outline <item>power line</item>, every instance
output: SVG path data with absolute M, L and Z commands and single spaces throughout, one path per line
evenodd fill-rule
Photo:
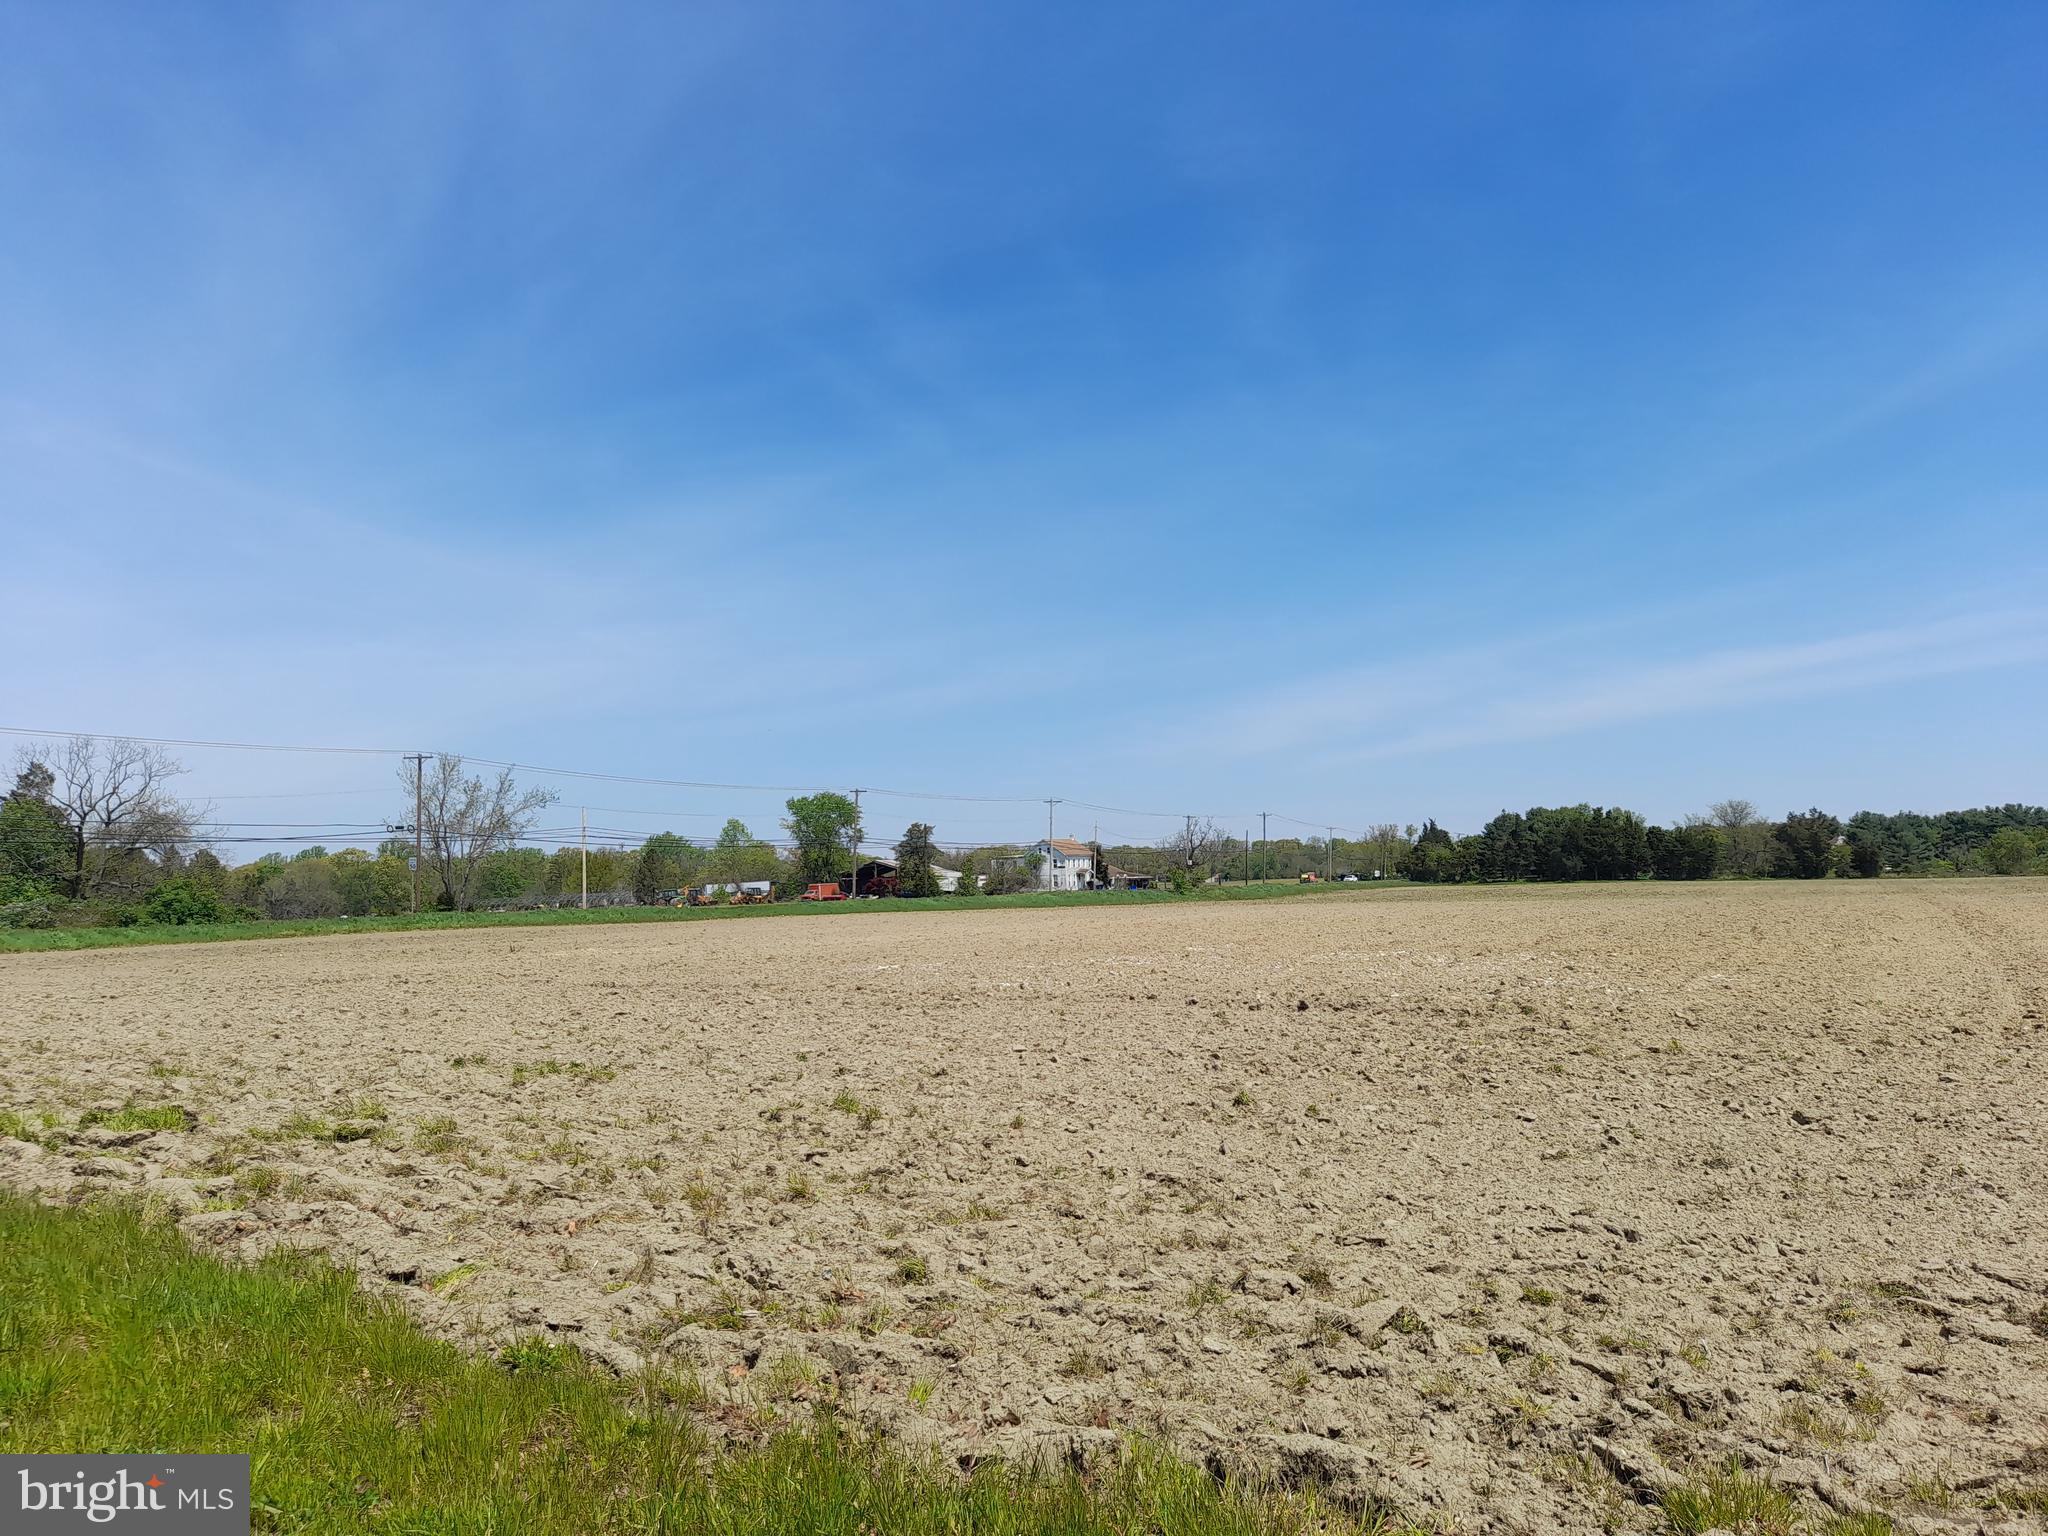
M 1333 834 L 1339 831 L 1355 836 L 1364 835 L 1349 827 L 1335 826 L 1326 822 L 1322 823 L 1307 821 L 1280 813 L 1270 813 L 1273 819 L 1288 822 L 1307 828 L 1312 831 L 1325 831 Z
M 210 800 L 291 799 L 311 799 L 346 796 L 389 795 L 391 791 L 379 788 L 373 789 L 332 790 L 222 794 L 209 794 L 206 798 Z
M 892 789 L 864 788 L 863 793 L 899 798 L 1001 804 L 1042 804 L 1044 797 L 1013 796 L 987 796 L 925 791 L 908 791 Z
M 420 764 L 427 754 L 393 748 L 289 744 L 141 736 L 0 726 L 0 734 L 37 738 L 71 738 L 101 742 L 126 741 L 141 745 L 239 751 L 394 757 Z M 465 763 L 542 776 L 599 782 L 746 793 L 797 794 L 832 790 L 834 786 L 815 784 L 757 784 L 717 781 L 694 781 L 545 766 L 452 753 Z M 1045 802 L 1046 796 L 994 796 L 864 787 L 860 793 L 906 799 L 967 803 L 1033 805 Z M 1182 821 L 1189 813 L 1130 808 L 1054 796 L 1069 805 L 1102 813 L 1171 821 Z M 1272 813 L 1275 818 L 1312 830 L 1342 831 L 1353 836 L 1364 836 L 1354 829 Z M 713 812 L 650 811 L 622 808 L 595 808 L 612 814 L 717 817 Z M 311 791 L 302 796 L 279 794 L 274 798 L 315 798 L 323 794 L 366 794 L 383 792 L 367 790 Z M 1229 822 L 1244 819 L 1241 813 L 1198 813 L 1203 820 Z M 268 796 L 219 796 L 218 798 L 268 798 Z
M 399 749 L 329 746 L 281 745 L 275 744 L 117 735 L 67 730 L 53 730 L 0 726 L 0 734 L 45 738 L 71 738 L 96 741 L 122 741 L 154 746 L 174 746 L 225 750 L 383 756 L 404 756 Z

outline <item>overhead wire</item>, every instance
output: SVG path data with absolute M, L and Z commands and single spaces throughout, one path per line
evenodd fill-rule
M 36 738 L 72 738 L 95 741 L 127 741 L 141 745 L 241 751 L 403 757 L 419 754 L 395 748 L 267 743 L 193 738 L 168 738 L 7 726 L 0 726 L 0 734 Z M 759 784 L 723 781 L 697 781 L 554 767 L 461 754 L 463 763 L 543 776 L 601 782 L 746 793 L 798 794 L 833 790 L 835 786 L 815 784 Z M 997 796 L 862 786 L 860 794 L 940 802 L 1027 805 L 1059 804 L 1100 813 L 1172 821 L 1194 819 L 1232 824 L 1250 821 L 1246 813 L 1174 812 L 1115 806 L 1058 796 Z M 716 818 L 720 813 L 593 807 L 607 814 Z M 1340 831 L 1354 837 L 1365 835 L 1350 827 L 1269 812 L 1272 818 L 1314 830 Z M 370 794 L 387 792 L 362 789 L 237 796 L 221 795 L 212 798 L 317 798 L 327 794 Z

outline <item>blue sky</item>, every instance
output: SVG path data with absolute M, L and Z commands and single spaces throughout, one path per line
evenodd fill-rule
M 0 724 L 213 739 L 434 748 L 653 778 L 927 789 L 1251 818 L 1262 808 L 1343 826 L 1433 817 L 1467 830 L 1501 807 L 1591 799 L 1667 818 L 1734 794 L 1767 808 L 1927 808 L 2048 797 L 2048 110 L 2048 10 L 1987 5 L 537 7 L 0 5 L 0 484 L 10 645 Z M 189 791 L 271 819 L 384 813 L 386 762 L 188 750 Z M 765 831 L 778 796 L 562 782 L 561 791 L 695 832 L 736 811 Z M 874 830 L 927 814 L 950 841 L 1042 829 L 1043 806 L 875 800 Z M 1060 831 L 1149 838 L 1166 822 L 1062 806 Z

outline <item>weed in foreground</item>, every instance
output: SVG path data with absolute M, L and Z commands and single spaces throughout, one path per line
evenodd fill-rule
M 871 1129 L 884 1117 L 878 1107 L 865 1103 L 849 1090 L 842 1089 L 831 1102 L 830 1106 L 833 1110 L 853 1116 L 863 1131 Z
M 55 1117 L 47 1113 L 41 1115 L 36 1123 L 32 1124 L 27 1116 L 15 1110 L 0 1110 L 0 1140 L 10 1139 L 36 1143 L 54 1148 L 62 1142 L 56 1131 Z
M 1796 1505 L 1790 1493 L 1733 1461 L 1696 1482 L 1665 1493 L 1660 1504 L 1671 1531 L 1681 1536 L 1697 1536 L 1719 1530 L 1741 1536 L 1896 1536 L 1897 1529 L 1890 1517 L 1878 1511 L 1854 1515 L 1827 1514 L 1809 1518 Z
M 1691 1536 L 1714 1530 L 1738 1531 L 1761 1536 L 1791 1536 L 1796 1529 L 1797 1509 L 1789 1492 L 1732 1462 L 1695 1483 L 1666 1492 L 1661 1502 L 1664 1513 L 1675 1531 Z
M 177 1105 L 140 1105 L 131 1103 L 114 1110 L 91 1110 L 79 1119 L 80 1130 L 96 1128 L 117 1132 L 144 1131 L 180 1131 L 188 1129 L 195 1121 L 188 1111 Z
M 414 1146 L 421 1152 L 432 1154 L 444 1154 L 460 1150 L 467 1145 L 467 1139 L 460 1131 L 459 1123 L 452 1116 L 435 1116 L 419 1122 L 414 1138 Z

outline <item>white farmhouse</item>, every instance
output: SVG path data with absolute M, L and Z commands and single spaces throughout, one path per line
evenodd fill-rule
M 1089 889 L 1093 886 L 1094 854 L 1089 845 L 1072 839 L 1051 838 L 1039 840 L 1030 850 L 1041 858 L 1038 874 L 1038 889 L 1045 891 L 1071 891 Z

